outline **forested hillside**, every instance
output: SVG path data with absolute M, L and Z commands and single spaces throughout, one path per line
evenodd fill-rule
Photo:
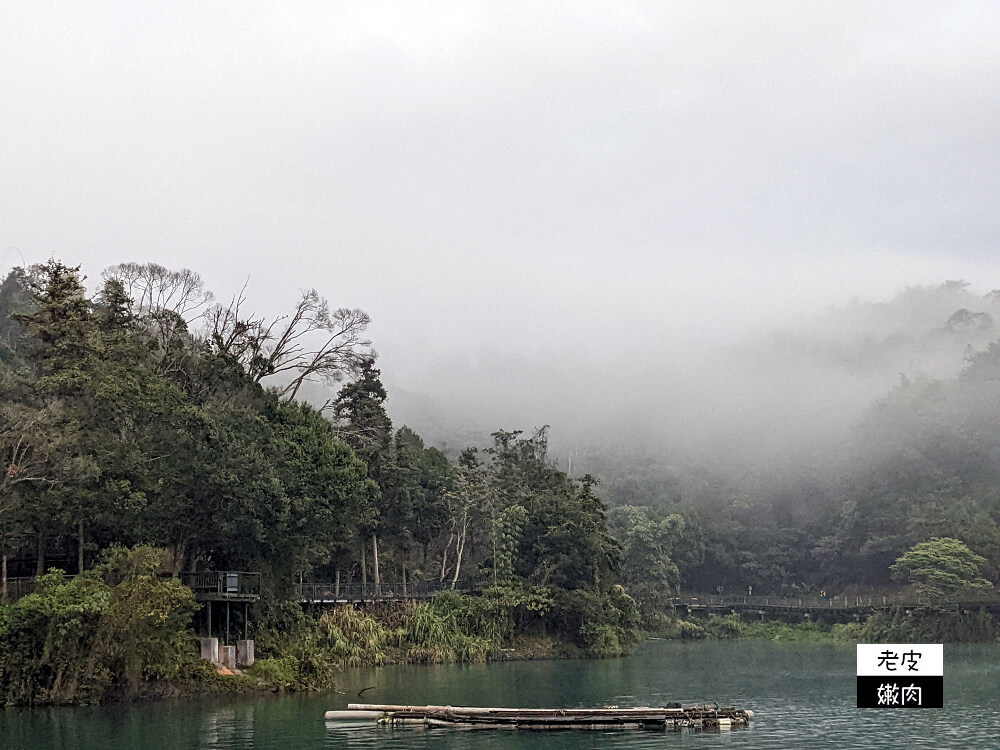
M 571 480 L 547 458 L 546 432 L 498 431 L 486 450 L 467 450 L 453 463 L 406 426 L 395 429 L 385 411 L 386 394 L 366 333 L 369 317 L 360 310 L 334 309 L 314 291 L 305 292 L 296 310 L 272 321 L 253 316 L 245 299 L 217 305 L 195 273 L 127 263 L 106 270 L 95 294 L 88 299 L 79 269 L 54 262 L 11 271 L 0 287 L 0 443 L 4 470 L 0 482 L 0 547 L 6 571 L 42 573 L 54 561 L 72 573 L 92 568 L 110 548 L 149 545 L 168 551 L 170 573 L 201 569 L 261 571 L 266 591 L 257 622 L 278 617 L 297 580 L 469 582 L 480 590 L 506 590 L 510 616 L 523 603 L 538 631 L 562 634 L 581 647 L 618 652 L 634 641 L 634 606 L 618 585 L 622 548 L 608 533 L 605 508 L 589 479 Z M 320 382 L 337 390 L 321 409 L 296 400 L 304 384 Z

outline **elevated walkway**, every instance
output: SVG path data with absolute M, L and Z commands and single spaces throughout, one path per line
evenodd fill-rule
M 354 603 L 400 601 L 427 599 L 441 592 L 451 590 L 466 593 L 471 590 L 467 581 L 460 580 L 453 586 L 451 582 L 383 583 L 308 583 L 296 584 L 296 592 L 301 603 L 315 605 L 328 605 Z

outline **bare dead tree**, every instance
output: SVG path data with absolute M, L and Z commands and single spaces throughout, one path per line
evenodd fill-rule
M 135 320 L 157 344 L 158 368 L 165 373 L 178 371 L 193 341 L 189 327 L 209 312 L 214 295 L 206 289 L 199 274 L 188 269 L 171 270 L 154 263 L 123 263 L 108 268 L 101 274 L 105 281 L 105 295 L 112 285 L 117 285 L 129 301 L 130 310 Z
M 250 373 L 250 363 L 259 356 L 263 342 L 264 318 L 244 317 L 242 309 L 246 301 L 245 295 L 246 283 L 239 294 L 233 297 L 227 306 L 217 304 L 208 311 L 207 318 L 208 337 L 210 345 L 216 352 L 228 354 L 244 365 L 245 369 Z
M 114 280 L 121 283 L 126 293 L 133 302 L 133 311 L 137 317 L 143 318 L 161 311 L 169 311 L 181 317 L 188 324 L 205 315 L 214 299 L 212 292 L 205 289 L 203 281 L 199 274 L 189 269 L 171 270 L 155 263 L 142 264 L 129 262 L 109 267 L 103 271 L 102 276 L 105 280 Z
M 370 341 L 364 335 L 370 322 L 368 314 L 357 308 L 340 308 L 331 311 L 328 302 L 313 289 L 304 291 L 293 313 L 270 321 L 257 317 L 244 315 L 242 311 L 246 301 L 243 290 L 225 307 L 217 305 L 208 312 L 209 342 L 216 351 L 228 354 L 236 359 L 255 383 L 271 376 L 283 376 L 289 381 L 279 388 L 279 394 L 290 399 L 294 398 L 305 381 L 312 379 L 334 384 L 357 370 L 366 358 L 374 356 Z

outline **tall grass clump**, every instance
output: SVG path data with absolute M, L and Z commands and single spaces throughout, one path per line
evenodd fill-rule
M 469 598 L 453 592 L 446 592 L 435 597 L 429 602 L 417 604 L 408 611 L 405 617 L 403 627 L 399 632 L 399 643 L 408 661 L 435 663 L 454 661 L 465 662 L 485 661 L 493 643 L 479 634 L 473 635 L 466 631 L 465 626 L 469 618 Z
M 307 619 L 286 643 L 278 645 L 278 650 L 285 657 L 294 657 L 298 667 L 298 688 L 321 689 L 333 686 L 335 673 L 347 666 L 378 665 L 395 661 L 394 632 L 366 613 L 353 607 L 337 607 L 326 612 L 314 620 Z

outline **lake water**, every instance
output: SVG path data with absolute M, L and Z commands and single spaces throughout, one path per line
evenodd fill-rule
M 762 748 L 823 750 L 829 748 L 1000 748 L 1000 646 L 945 646 L 945 709 L 857 710 L 855 647 L 754 641 L 681 643 L 648 640 L 630 658 L 610 660 L 517 662 L 476 665 L 408 666 L 350 670 L 343 673 L 338 694 L 173 700 L 129 706 L 0 711 L 0 749 L 104 750 L 135 747 L 144 750 L 246 748 L 276 750 L 325 748 L 421 750 L 603 748 Z M 752 728 L 717 732 L 587 731 L 537 731 L 428 729 L 326 724 L 323 712 L 362 700 L 367 702 L 545 707 L 627 706 L 715 700 L 757 712 Z M 375 686 L 358 699 L 359 689 Z

